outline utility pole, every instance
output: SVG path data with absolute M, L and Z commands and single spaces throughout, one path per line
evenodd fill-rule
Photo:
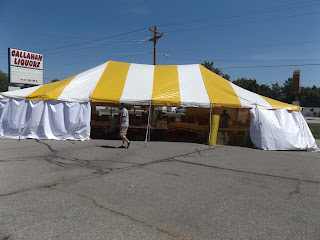
M 163 36 L 163 33 L 157 32 L 157 28 L 158 27 L 154 26 L 154 29 L 149 29 L 150 31 L 154 33 L 154 37 L 149 40 L 153 42 L 154 42 L 154 65 L 156 65 L 156 48 L 157 40 Z

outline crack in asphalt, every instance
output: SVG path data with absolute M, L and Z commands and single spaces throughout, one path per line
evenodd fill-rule
M 39 141 L 37 141 L 37 142 L 46 146 L 47 146 L 47 147 L 52 153 L 56 154 L 58 152 L 52 148 L 49 144 Z
M 212 168 L 222 170 L 230 171 L 240 173 L 252 174 L 254 175 L 270 177 L 283 179 L 290 180 L 305 182 L 310 183 L 314 183 L 319 184 L 320 182 L 320 181 L 308 180 L 290 177 L 287 177 L 269 174 L 248 171 L 235 169 L 217 166 L 210 165 L 198 163 L 191 162 L 178 159 L 174 158 L 173 161 L 199 166 L 204 167 Z
M 0 148 L 0 152 L 2 150 L 13 150 L 14 149 L 15 150 L 20 148 Z
M 108 171 L 103 170 L 91 165 L 89 160 L 82 160 L 75 158 L 65 158 L 58 156 L 57 151 L 53 149 L 50 145 L 42 142 L 38 142 L 48 147 L 52 154 L 45 157 L 45 160 L 49 163 L 58 165 L 63 167 L 67 167 L 78 166 L 96 170 L 93 173 L 87 176 L 69 180 L 65 180 L 58 182 L 41 186 L 34 187 L 28 188 L 5 194 L 0 194 L 0 197 L 3 197 L 21 193 L 28 191 L 46 189 L 64 192 L 65 193 L 75 195 L 69 192 L 65 192 L 59 189 L 57 189 L 54 187 L 63 184 L 74 183 L 88 178 L 97 177 L 96 173 L 102 174 L 111 174 L 125 171 L 130 170 L 136 168 L 141 168 L 146 166 L 160 163 L 165 162 L 177 162 L 203 167 L 235 172 L 275 178 L 298 181 L 296 187 L 294 191 L 289 192 L 289 197 L 295 194 L 301 194 L 300 189 L 301 182 L 314 183 L 319 184 L 320 181 L 305 180 L 296 178 L 280 176 L 270 174 L 260 173 L 248 171 L 210 165 L 186 161 L 177 158 L 186 158 L 195 157 L 194 154 L 204 157 L 203 152 L 207 151 L 211 151 L 216 149 L 226 147 L 223 146 L 199 150 L 200 149 L 195 149 L 195 151 L 188 153 L 162 159 L 156 160 L 150 162 L 139 164 L 135 164 L 131 166 L 123 168 L 111 169 L 113 168 L 107 168 Z M 185 240 L 188 239 L 184 237 L 171 232 L 165 229 L 160 228 L 149 223 L 145 221 L 140 220 L 136 218 L 121 212 L 106 207 L 100 204 L 95 200 L 89 197 L 79 194 L 75 194 L 78 196 L 90 200 L 93 204 L 95 206 L 104 210 L 112 213 L 126 218 L 137 223 L 142 224 L 157 231 L 168 235 L 177 239 Z M 55 159 L 59 159 L 67 161 L 71 161 L 78 164 L 71 164 L 60 162 Z M 174 174 L 164 172 L 162 173 L 176 176 L 180 176 Z M 5 240 L 9 238 L 9 236 L 2 239 Z
M 70 164 L 70 167 L 73 166 L 83 167 L 95 170 L 92 174 L 75 179 L 65 180 L 42 186 L 28 188 L 5 194 L 0 194 L 0 197 L 4 197 L 36 189 L 47 188 L 53 187 L 62 184 L 69 184 L 78 182 L 90 178 L 97 177 L 97 173 L 101 175 L 113 174 L 126 171 L 137 168 L 141 168 L 146 166 L 160 163 L 165 162 L 179 162 L 187 164 L 194 165 L 216 169 L 235 172 L 240 173 L 252 174 L 253 175 L 269 177 L 283 179 L 296 181 L 319 184 L 320 181 L 307 180 L 303 179 L 288 177 L 262 173 L 248 171 L 216 166 L 198 163 L 191 162 L 178 159 L 176 158 L 185 158 L 196 157 L 189 155 L 196 154 L 203 157 L 202 152 L 215 150 L 216 149 L 223 148 L 226 146 L 213 147 L 206 149 L 198 150 L 200 149 L 195 149 L 195 151 L 184 154 L 182 154 L 172 157 L 156 160 L 150 162 L 138 164 L 134 164 L 130 166 L 122 168 L 110 168 L 100 169 L 96 167 L 89 164 L 89 160 L 80 160 L 76 158 L 65 158 L 57 156 L 57 151 L 51 148 L 51 146 L 45 143 L 39 142 L 47 146 L 50 151 L 54 153 L 53 156 L 49 155 L 46 160 L 50 163 L 55 164 L 67 165 L 68 164 L 55 161 L 51 160 L 50 157 L 61 158 L 59 159 L 64 160 L 77 161 L 81 161 L 84 163 L 79 165 Z M 168 174 L 167 172 L 163 174 Z
M 1 163 L 10 162 L 24 162 L 29 160 L 20 160 L 16 159 L 14 160 L 0 160 Z
M 204 151 L 212 150 L 215 148 L 210 148 L 212 149 L 206 149 L 200 150 L 196 149 L 195 151 L 185 154 L 182 154 L 174 157 L 170 157 L 145 163 L 139 164 L 134 164 L 134 165 L 122 168 L 108 168 L 107 171 L 101 169 L 97 169 L 90 166 L 84 165 L 79 165 L 82 167 L 86 167 L 95 170 L 92 174 L 78 178 L 74 179 L 66 180 L 61 181 L 50 184 L 47 184 L 42 186 L 32 187 L 4 194 L 0 194 L 0 197 L 4 197 L 16 194 L 22 193 L 27 191 L 40 189 L 43 188 L 49 188 L 62 184 L 68 184 L 75 183 L 82 180 L 92 178 L 98 176 L 95 174 L 99 173 L 101 175 L 112 174 L 121 172 L 129 170 L 136 168 L 140 168 L 149 165 L 156 164 L 162 162 L 168 162 L 174 160 L 175 157 L 180 157 L 187 156 L 191 154 L 198 153 Z M 45 143 L 42 143 L 47 146 L 48 146 L 49 150 L 55 154 L 53 156 L 57 158 L 69 160 L 69 159 L 64 158 L 57 156 L 56 151 L 51 148 L 52 147 Z M 54 161 L 48 161 L 49 163 L 56 164 L 61 163 L 59 162 L 55 163 Z M 82 160 L 87 162 L 90 160 Z M 74 166 L 78 166 L 76 165 L 71 165 Z M 41 143 L 43 142 L 38 142 Z M 216 147 L 219 148 L 221 147 Z
M 86 198 L 92 201 L 95 206 L 97 207 L 113 213 L 120 216 L 125 217 L 132 221 L 142 224 L 150 228 L 154 229 L 159 232 L 166 234 L 177 239 L 186 240 L 187 240 L 187 238 L 173 233 L 169 231 L 162 228 L 160 228 L 149 223 L 145 221 L 140 220 L 124 213 L 118 211 L 112 210 L 114 209 L 107 208 L 102 205 L 97 203 L 95 200 L 83 195 L 81 196 L 85 198 Z M 82 195 L 78 195 L 80 196 Z
M 298 155 L 291 154 L 290 151 L 268 151 L 271 152 L 275 152 L 273 153 L 283 155 L 290 156 L 295 156 L 295 157 Z M 318 157 L 316 157 L 308 155 L 308 158 L 316 159 L 320 160 L 320 158 Z M 304 154 L 309 153 L 313 153 L 310 151 L 297 151 Z M 304 157 L 306 156 L 299 155 L 299 157 L 303 158 Z
M 48 184 L 45 185 L 34 187 L 27 188 L 12 192 L 4 194 L 0 194 L 0 197 L 4 197 L 13 195 L 29 191 L 35 190 L 39 190 L 48 188 L 49 189 L 53 187 L 62 183 L 63 182 L 59 183 L 60 182 L 56 183 Z
M 70 157 L 65 158 L 58 155 L 58 151 L 54 150 L 49 144 L 39 141 L 39 143 L 44 145 L 50 150 L 52 154 L 50 154 L 44 157 L 44 158 L 48 163 L 53 164 L 59 166 L 63 168 L 80 167 L 82 167 L 90 169 L 95 171 L 94 173 L 106 174 L 107 173 L 113 170 L 111 169 L 113 168 L 107 168 L 101 169 L 100 167 L 92 165 L 90 160 L 82 160 L 78 158 Z M 62 161 L 68 161 L 72 162 L 72 164 L 64 162 Z
M 151 228 L 159 232 L 166 234 L 171 237 L 182 240 L 188 240 L 188 238 L 179 235 L 171 232 L 167 230 L 156 226 L 150 223 L 146 222 L 119 211 L 109 208 L 106 207 L 101 204 L 100 204 L 95 200 L 87 196 L 80 194 L 76 194 L 68 192 L 66 192 L 60 189 L 52 188 L 53 190 L 65 193 L 66 194 L 67 194 L 80 197 L 88 200 L 92 202 L 92 204 L 96 207 L 104 210 L 122 217 L 124 217 L 139 224 L 141 224 L 149 228 Z

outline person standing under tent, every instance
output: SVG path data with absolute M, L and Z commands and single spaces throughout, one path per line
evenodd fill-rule
M 228 128 L 229 126 L 229 121 L 231 118 L 226 112 L 226 110 L 223 110 L 223 112 L 220 116 L 220 121 L 221 119 L 220 126 L 222 128 Z M 228 131 L 226 130 L 222 130 L 223 140 L 223 141 L 225 145 L 226 137 L 230 137 L 228 135 Z
M 123 103 L 121 103 L 120 121 L 120 134 L 119 134 L 122 139 L 123 143 L 121 147 L 120 145 L 120 148 L 127 148 L 127 150 L 132 142 L 133 141 L 128 140 L 128 138 L 126 136 L 129 125 L 129 115 L 128 111 Z M 127 142 L 127 146 L 126 147 L 125 142 Z

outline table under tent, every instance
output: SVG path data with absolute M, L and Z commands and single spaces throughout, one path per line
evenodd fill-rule
M 211 145 L 220 144 L 228 137 L 227 141 L 240 142 L 245 145 L 250 139 L 254 146 L 261 149 L 276 150 L 311 150 L 317 148 L 315 141 L 301 113 L 301 107 L 284 103 L 256 94 L 239 87 L 198 64 L 186 65 L 147 65 L 109 61 L 96 67 L 64 80 L 43 85 L 14 91 L 0 93 L 0 137 L 5 138 L 23 139 L 28 138 L 38 139 L 75 140 L 89 140 L 92 128 L 103 128 L 106 134 L 116 133 L 118 122 L 117 117 L 119 112 L 117 108 L 120 103 L 125 103 L 129 109 L 130 122 L 129 133 L 131 129 L 138 136 L 137 140 L 148 140 L 154 134 L 160 134 L 163 139 L 177 131 L 194 132 L 203 142 Z M 230 117 L 228 126 L 221 126 L 220 116 L 224 109 Z M 169 112 L 162 112 L 163 107 L 183 107 L 186 111 Z M 188 136 L 184 139 L 188 143 Z

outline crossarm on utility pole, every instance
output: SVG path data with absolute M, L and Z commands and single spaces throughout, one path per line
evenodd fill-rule
M 149 40 L 154 42 L 154 65 L 156 65 L 156 48 L 157 40 L 163 36 L 163 33 L 157 32 L 157 28 L 158 27 L 154 26 L 154 29 L 149 29 L 150 31 L 154 33 L 154 37 Z

